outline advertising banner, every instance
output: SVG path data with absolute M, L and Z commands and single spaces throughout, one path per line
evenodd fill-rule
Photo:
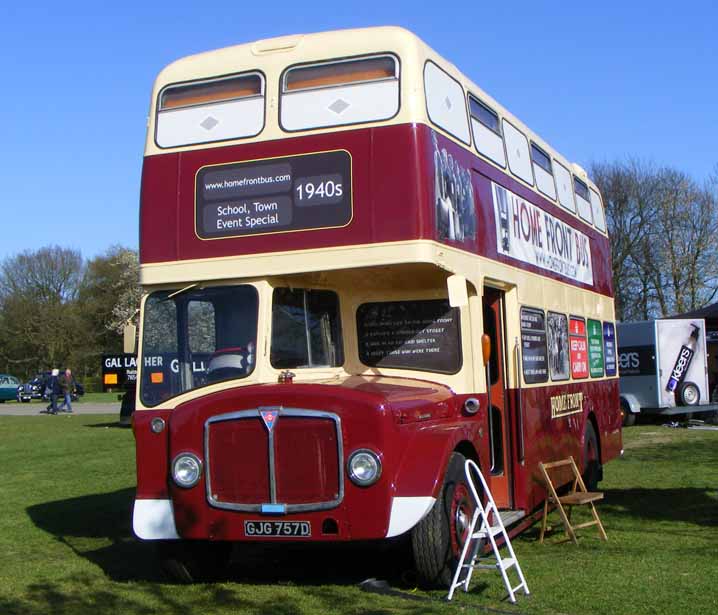
M 249 235 L 346 226 L 352 219 L 352 191 L 351 156 L 346 150 L 334 151 L 201 167 L 195 176 L 195 230 L 200 239 L 214 239 Z
M 585 284 L 593 286 L 593 276 L 590 243 L 586 235 L 498 184 L 492 182 L 492 188 L 498 253 Z
M 690 382 L 697 386 L 702 404 L 709 400 L 705 335 L 705 324 L 703 320 L 675 319 L 677 320 L 657 320 L 657 343 L 659 350 L 659 385 L 661 406 L 674 407 L 682 384 Z

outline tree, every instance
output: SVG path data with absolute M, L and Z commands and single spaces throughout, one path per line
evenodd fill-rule
M 718 230 L 718 165 L 716 177 L 702 187 L 686 174 L 675 169 L 630 160 L 622 163 L 603 163 L 591 165 L 591 174 L 603 195 L 611 241 L 617 317 L 621 320 L 637 320 L 674 314 L 699 308 L 715 298 L 718 287 L 718 247 L 715 240 Z
M 117 306 L 136 301 L 135 310 L 139 302 L 139 287 L 137 257 L 136 252 L 121 246 L 111 246 L 105 253 L 88 262 L 78 296 L 85 328 L 84 342 L 87 355 L 96 357 L 103 353 L 122 352 L 121 327 L 119 331 L 114 325 Z
M 75 303 L 83 270 L 83 261 L 79 251 L 53 246 L 34 251 L 26 251 L 5 260 L 0 267 L 0 359 L 8 370 L 28 375 L 41 369 L 64 366 L 72 355 L 74 340 L 78 332 L 79 316 Z

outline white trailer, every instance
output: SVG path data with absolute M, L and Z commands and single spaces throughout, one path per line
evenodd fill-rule
M 716 412 L 718 404 L 711 404 L 709 394 L 705 320 L 701 319 L 659 319 L 650 321 L 619 323 L 617 327 L 619 362 L 621 408 L 624 415 L 624 425 L 632 425 L 639 413 L 671 415 Z

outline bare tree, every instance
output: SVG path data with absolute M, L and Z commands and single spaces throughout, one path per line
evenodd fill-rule
M 604 197 L 612 249 L 614 284 L 618 319 L 635 320 L 674 314 L 699 308 L 715 298 L 718 287 L 718 247 L 715 240 L 718 229 L 718 179 L 714 178 L 702 187 L 686 174 L 675 169 L 633 161 L 623 163 L 593 164 L 592 174 Z

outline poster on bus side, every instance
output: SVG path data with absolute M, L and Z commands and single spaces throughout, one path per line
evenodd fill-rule
M 583 318 L 571 317 L 569 328 L 569 340 L 571 367 L 571 374 L 573 378 L 586 378 L 588 375 L 588 350 L 586 336 L 586 327 Z
M 498 253 L 591 286 L 594 282 L 589 238 L 586 235 L 502 186 L 492 182 L 492 192 L 495 217 L 497 248 Z

